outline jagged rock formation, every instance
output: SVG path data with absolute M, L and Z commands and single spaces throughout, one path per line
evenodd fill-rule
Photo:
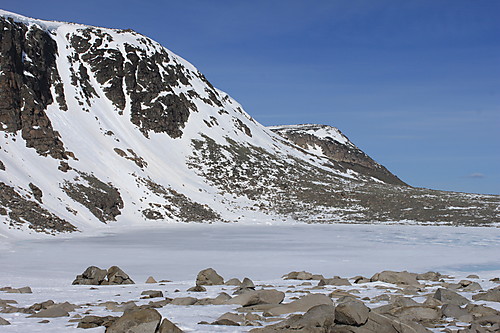
M 266 128 L 256 122 L 228 95 L 213 87 L 195 67 L 152 40 L 133 31 L 108 29 L 67 23 L 42 21 L 0 11 L 0 187 L 0 232 L 15 228 L 49 232 L 81 231 L 103 223 L 129 224 L 170 221 L 236 221 L 240 219 L 293 219 L 306 222 L 356 222 L 399 221 L 485 225 L 500 222 L 499 197 L 435 191 L 410 187 L 361 151 L 335 128 L 318 125 L 303 125 Z

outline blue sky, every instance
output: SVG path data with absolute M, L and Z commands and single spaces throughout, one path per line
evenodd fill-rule
M 131 28 L 154 39 L 192 63 L 217 87 L 227 92 L 241 103 L 247 112 L 264 125 L 310 123 L 318 123 L 336 126 L 362 149 L 412 186 L 467 192 L 500 194 L 500 19 L 500 1 L 492 0 L 385 0 L 303 1 L 288 0 L 218 1 L 214 0 L 154 1 L 22 1 L 2 0 L 3 9 L 38 18 L 68 21 L 114 28 Z

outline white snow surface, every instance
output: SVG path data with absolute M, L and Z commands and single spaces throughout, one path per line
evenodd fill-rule
M 188 167 L 186 162 L 193 153 L 192 140 L 202 139 L 202 133 L 221 145 L 227 145 L 227 138 L 241 144 L 259 147 L 285 160 L 297 158 L 317 167 L 325 168 L 322 156 L 311 156 L 283 143 L 283 139 L 252 119 L 242 108 L 240 104 L 218 89 L 213 90 L 224 108 L 205 102 L 210 88 L 203 80 L 198 70 L 188 62 L 157 43 L 135 32 L 103 28 L 96 28 L 77 24 L 37 20 L 0 10 L 1 15 L 30 26 L 35 25 L 50 32 L 51 37 L 56 41 L 58 52 L 56 60 L 57 67 L 64 89 L 68 111 L 62 111 L 55 99 L 46 111 L 54 129 L 59 133 L 66 151 L 73 152 L 76 158 L 67 161 L 73 169 L 65 173 L 58 170 L 59 160 L 41 156 L 33 148 L 28 148 L 20 132 L 0 137 L 0 158 L 7 170 L 0 172 L 0 181 L 14 188 L 26 198 L 33 200 L 28 184 L 33 183 L 43 191 L 43 208 L 76 226 L 79 231 L 86 232 L 102 227 L 102 223 L 86 207 L 70 198 L 61 187 L 68 182 L 79 182 L 81 177 L 75 170 L 92 174 L 104 183 L 110 183 L 119 190 L 125 206 L 112 225 L 124 227 L 149 223 L 141 212 L 152 204 L 164 205 L 170 203 L 149 189 L 139 179 L 151 179 L 155 183 L 184 195 L 197 203 L 208 206 L 220 215 L 221 219 L 232 221 L 239 217 L 250 219 L 251 210 L 256 202 L 243 197 L 229 200 L 204 178 Z M 172 88 L 176 94 L 184 93 L 188 97 L 187 91 L 193 89 L 201 98 L 189 98 L 196 106 L 199 112 L 191 112 L 179 138 L 174 139 L 165 133 L 150 132 L 147 139 L 130 120 L 131 111 L 130 98 L 126 93 L 126 106 L 121 115 L 104 93 L 105 86 L 98 83 L 89 65 L 80 59 L 70 64 L 67 58 L 76 55 L 69 40 L 74 36 L 79 36 L 86 28 L 97 29 L 113 37 L 105 40 L 105 48 L 118 50 L 126 60 L 125 43 L 141 49 L 149 55 L 159 52 L 167 52 L 171 65 L 180 65 L 184 74 L 189 78 L 189 86 L 180 83 Z M 78 73 L 80 66 L 84 66 L 89 74 L 91 84 L 98 96 L 92 98 L 87 105 L 80 83 L 72 82 L 71 68 Z M 118 155 L 114 148 L 122 150 L 130 156 L 129 149 L 141 157 L 148 165 L 142 169 L 132 161 Z M 8 226 L 10 222 L 6 215 L 0 215 L 0 235 L 11 235 L 17 233 Z M 332 130 L 322 134 L 332 136 L 340 143 L 348 139 Z M 250 129 L 253 135 L 249 136 L 235 124 L 242 123 Z M 354 172 L 348 174 L 337 171 L 339 177 L 357 178 Z M 165 217 L 164 223 L 178 222 L 175 217 Z M 215 119 L 217 125 L 210 127 L 205 124 Z M 262 216 L 271 221 L 277 216 Z M 20 227 L 26 232 L 32 232 L 25 226 Z M 335 170 L 327 169 L 334 175 Z M 52 95 L 56 96 L 52 86 Z
M 58 237 L 34 239 L 0 241 L 0 286 L 22 287 L 27 285 L 32 288 L 34 294 L 8 294 L 0 292 L 0 299 L 15 299 L 22 307 L 51 299 L 58 303 L 68 301 L 75 304 L 96 303 L 100 300 L 126 301 L 134 300 L 143 305 L 150 300 L 139 300 L 142 290 L 162 290 L 166 297 L 215 297 L 221 291 L 231 292 L 231 287 L 208 287 L 207 293 L 190 293 L 185 290 L 194 285 L 197 273 L 204 268 L 212 267 L 226 279 L 250 277 L 256 284 L 271 284 L 284 292 L 298 281 L 284 281 L 279 277 L 291 271 L 307 271 L 330 277 L 336 275 L 349 278 L 359 274 L 368 277 L 383 270 L 407 271 L 422 273 L 430 270 L 452 275 L 457 282 L 473 272 L 481 277 L 477 280 L 485 290 L 494 286 L 489 279 L 500 275 L 500 230 L 496 228 L 386 225 L 314 225 L 277 223 L 272 225 L 264 224 L 183 224 L 146 228 L 131 228 L 122 232 L 111 231 L 107 234 L 66 238 Z M 224 313 L 235 310 L 236 306 L 180 306 L 168 305 L 157 310 L 187 332 L 245 332 L 251 328 L 198 325 L 199 321 L 213 322 Z M 71 286 L 73 279 L 91 265 L 106 268 L 117 264 L 138 284 L 123 286 L 102 286 L 90 291 L 88 286 Z M 2 332 L 81 332 L 74 323 L 68 327 L 68 317 L 51 319 L 49 324 L 39 324 L 40 318 L 28 318 L 23 313 L 0 314 L 13 324 L 2 328 Z M 361 288 L 362 294 L 372 297 L 381 291 L 373 287 L 381 283 L 369 283 L 366 289 Z M 143 283 L 150 275 L 157 280 L 166 279 L 174 281 L 161 286 Z M 92 307 L 92 315 L 121 315 L 102 308 Z M 329 293 L 336 287 L 313 291 Z M 88 332 L 104 332 L 104 328 L 95 328 Z M 75 311 L 80 314 L 89 309 L 85 307 Z M 489 302 L 488 306 L 499 308 L 498 304 Z M 378 302 L 368 306 L 380 306 Z M 361 289 L 358 284 L 352 289 Z

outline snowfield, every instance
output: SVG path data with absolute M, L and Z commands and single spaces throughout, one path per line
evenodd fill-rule
M 431 270 L 454 276 L 457 281 L 472 273 L 480 275 L 478 281 L 485 290 L 496 285 L 488 279 L 500 276 L 500 228 L 490 228 L 393 225 L 360 225 L 334 224 L 330 225 L 282 224 L 216 224 L 178 224 L 146 228 L 129 228 L 121 232 L 112 229 L 99 235 L 91 236 L 1 240 L 0 268 L 0 287 L 11 286 L 15 288 L 30 286 L 34 294 L 9 294 L 0 292 L 0 299 L 14 299 L 23 307 L 50 299 L 56 302 L 68 302 L 76 304 L 98 303 L 102 301 L 138 301 L 137 304 L 147 304 L 150 300 L 140 300 L 140 293 L 147 289 L 162 290 L 166 297 L 216 297 L 221 290 L 231 294 L 232 286 L 210 286 L 205 293 L 185 292 L 188 288 L 194 286 L 197 272 L 210 266 L 226 279 L 250 277 L 256 285 L 269 284 L 282 291 L 292 288 L 298 281 L 282 280 L 281 276 L 291 271 L 307 271 L 329 277 L 336 275 L 348 278 L 358 275 L 370 277 L 377 272 L 389 270 L 423 273 Z M 201 321 L 213 322 L 221 315 L 238 307 L 234 305 L 179 306 L 168 305 L 157 310 L 187 332 L 245 332 L 251 328 L 197 325 Z M 138 284 L 122 286 L 100 286 L 95 290 L 89 290 L 90 286 L 71 286 L 73 279 L 91 264 L 105 269 L 117 264 Z M 1 327 L 3 332 L 85 332 L 76 328 L 77 323 L 68 323 L 69 317 L 49 318 L 49 323 L 39 325 L 40 318 L 29 318 L 24 314 L 17 313 L 0 315 L 13 324 Z M 373 296 L 380 290 L 373 287 L 382 283 L 374 281 L 362 290 L 362 295 Z M 121 314 L 94 306 L 91 313 L 100 316 Z M 161 285 L 143 284 L 149 275 L 158 281 L 165 279 L 175 281 Z M 338 287 L 325 288 L 314 292 L 328 293 Z M 483 304 L 500 309 L 499 303 L 488 302 Z M 104 327 L 84 331 L 104 333 Z M 81 315 L 90 308 L 84 307 L 75 311 Z M 348 288 L 360 290 L 360 284 Z M 378 306 L 384 303 L 375 303 L 368 306 Z

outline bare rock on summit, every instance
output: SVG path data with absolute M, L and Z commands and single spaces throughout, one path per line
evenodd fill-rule
M 196 285 L 220 285 L 224 284 L 224 280 L 215 270 L 211 268 L 208 268 L 203 270 L 198 273 L 196 281 Z

